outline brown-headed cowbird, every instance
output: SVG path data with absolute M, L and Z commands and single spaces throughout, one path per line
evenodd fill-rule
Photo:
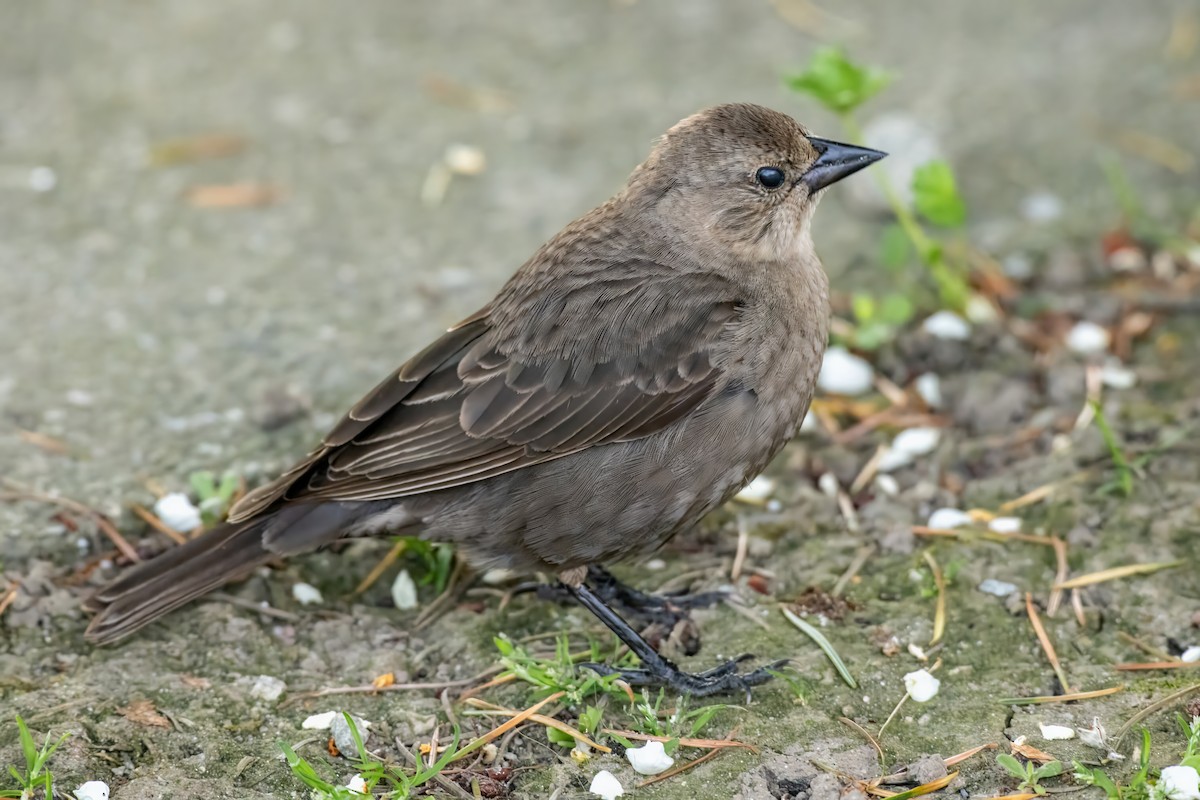
M 118 640 L 168 612 L 279 557 L 303 553 L 346 537 L 408 533 L 455 545 L 469 565 L 551 573 L 625 642 L 642 661 L 642 669 L 622 671 L 630 682 L 661 683 L 694 695 L 748 687 L 769 679 L 766 668 L 739 675 L 736 660 L 701 674 L 684 673 L 652 648 L 588 586 L 588 567 L 648 553 L 725 501 L 759 473 L 795 432 L 808 407 L 827 340 L 828 282 L 814 251 L 809 225 L 822 189 L 883 157 L 876 151 L 816 138 L 786 115 L 756 105 L 730 104 L 704 110 L 672 126 L 614 197 L 570 224 L 537 251 L 485 307 L 456 325 L 369 392 L 306 458 L 273 482 L 252 491 L 233 508 L 227 522 L 123 575 L 94 594 L 89 639 L 102 643 Z

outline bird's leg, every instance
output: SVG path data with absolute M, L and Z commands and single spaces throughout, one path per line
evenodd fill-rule
M 622 582 L 601 566 L 589 566 L 587 570 L 587 581 L 596 596 L 607 605 L 649 624 L 657 623 L 669 630 L 688 616 L 687 611 L 714 605 L 727 597 L 727 592 L 715 591 L 661 595 L 643 592 Z M 540 598 L 564 603 L 574 598 L 571 592 L 562 584 L 531 584 L 518 586 L 515 592 L 536 591 Z
M 641 661 L 642 667 L 635 669 L 619 669 L 603 664 L 588 664 L 580 665 L 604 674 L 619 674 L 629 685 L 650 686 L 666 686 L 675 692 L 696 696 L 705 696 L 728 691 L 744 691 L 749 699 L 750 688 L 773 678 L 771 670 L 780 668 L 788 663 L 786 659 L 744 674 L 737 671 L 738 664 L 753 656 L 747 654 L 740 656 L 705 672 L 693 674 L 682 671 L 673 662 L 659 654 L 623 619 L 583 582 L 583 570 L 570 570 L 559 576 L 563 584 L 576 600 L 605 624 Z

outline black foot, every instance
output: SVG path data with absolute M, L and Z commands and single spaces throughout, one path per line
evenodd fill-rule
M 607 605 L 636 620 L 644 626 L 659 625 L 670 631 L 689 616 L 687 612 L 693 609 L 713 606 L 727 598 L 729 593 L 721 591 L 710 591 L 691 594 L 683 593 L 661 595 L 642 592 L 621 582 L 603 567 L 588 567 L 587 582 L 597 597 Z M 559 602 L 571 602 L 574 598 L 573 594 L 561 584 L 524 584 L 516 588 L 516 592 L 536 591 L 539 598 Z
M 753 656 L 744 655 L 702 673 L 694 674 L 683 672 L 671 661 L 661 655 L 623 619 L 604 603 L 602 599 L 585 584 L 565 586 L 582 605 L 594 614 L 625 643 L 643 665 L 637 669 L 619 669 L 600 664 L 580 665 L 608 675 L 620 674 L 624 680 L 632 685 L 645 686 L 665 686 L 678 693 L 695 696 L 703 696 L 732 691 L 744 692 L 748 702 L 751 687 L 764 683 L 772 677 L 771 671 L 787 664 L 787 659 L 747 673 L 738 673 L 738 664 Z
M 738 665 L 754 656 L 745 654 L 702 673 L 688 673 L 681 670 L 672 662 L 664 658 L 652 668 L 620 669 L 603 664 L 584 663 L 577 666 L 593 670 L 602 675 L 619 674 L 624 681 L 632 686 L 662 686 L 668 688 L 674 693 L 699 697 L 728 692 L 743 692 L 749 702 L 752 687 L 763 684 L 774 677 L 773 672 L 790 664 L 787 658 L 746 673 L 738 673 Z

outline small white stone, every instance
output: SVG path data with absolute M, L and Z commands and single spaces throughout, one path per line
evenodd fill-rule
M 154 506 L 155 515 L 167 526 L 178 532 L 188 532 L 201 526 L 202 522 L 200 511 L 184 493 L 169 493 L 158 499 Z
M 868 362 L 839 346 L 827 348 L 818 377 L 818 386 L 823 392 L 853 396 L 864 394 L 872 389 L 874 378 L 874 369 Z
M 934 373 L 925 373 L 915 378 L 914 387 L 916 391 L 926 404 L 932 408 L 940 408 L 943 404 L 943 397 L 941 389 L 940 377 Z
M 497 585 L 507 583 L 519 574 L 516 571 L 505 568 L 494 568 L 487 571 L 481 576 L 480 580 L 487 585 Z
M 1017 592 L 1018 588 L 1015 584 L 990 578 L 983 581 L 979 584 L 979 590 L 985 593 L 999 597 L 1007 597 Z
M 1156 787 L 1156 795 L 1169 800 L 1200 800 L 1200 775 L 1195 768 L 1188 766 L 1170 766 L 1161 770 L 1160 777 Z
M 330 711 L 308 716 L 302 723 L 302 728 L 307 729 L 325 730 L 329 728 L 338 712 L 334 711 Z
M 910 642 L 906 648 L 910 655 L 923 663 L 928 661 L 928 655 L 922 647 L 915 643 Z
M 88 781 L 77 788 L 74 793 L 76 800 L 108 800 L 109 796 L 109 788 L 107 784 L 101 781 Z
M 899 492 L 899 485 L 896 479 L 890 475 L 885 474 L 881 474 L 875 477 L 875 488 L 882 494 L 889 496 L 896 496 Z
M 938 428 L 924 427 L 905 429 L 897 435 L 876 467 L 881 472 L 889 472 L 911 463 L 918 457 L 932 452 L 936 447 L 940 439 L 941 432 Z
M 92 395 L 85 390 L 77 389 L 72 389 L 67 391 L 65 398 L 69 404 L 81 407 L 87 407 L 93 405 L 94 399 Z
M 775 489 L 775 482 L 765 476 L 759 475 L 735 495 L 735 499 L 745 503 L 760 505 L 766 502 Z
M 482 150 L 473 146 L 462 144 L 452 144 L 445 150 L 444 161 L 453 173 L 462 175 L 473 176 L 482 173 L 486 167 L 486 158 Z
M 944 530 L 952 529 L 972 524 L 971 516 L 960 510 L 951 508 L 938 508 L 930 516 L 926 526 L 930 528 Z
M 396 608 L 402 610 L 411 610 L 418 606 L 418 597 L 415 583 L 407 571 L 402 569 L 397 575 L 391 586 L 391 595 Z
M 999 316 L 994 304 L 980 294 L 973 294 L 968 300 L 964 310 L 964 314 L 967 320 L 973 324 L 980 325 L 991 323 L 997 321 Z
M 649 741 L 640 747 L 626 749 L 626 756 L 635 771 L 644 775 L 657 775 L 669 769 L 674 763 L 674 759 L 665 752 L 664 744 L 659 741 Z
M 1059 196 L 1048 191 L 1041 190 L 1030 194 L 1021 201 L 1021 213 L 1026 220 L 1036 223 L 1047 223 L 1056 220 L 1062 216 L 1063 210 L 1063 202 Z
M 1029 256 L 1019 253 L 1015 253 L 1007 256 L 1001 262 L 1004 273 L 1010 278 L 1017 281 L 1024 281 L 1033 277 L 1034 271 L 1034 265 L 1032 260 Z
M 646 562 L 645 568 L 652 571 L 660 571 L 666 568 L 667 564 L 664 559 L 658 558 L 654 558 Z
M 302 605 L 311 605 L 323 603 L 323 597 L 319 589 L 307 583 L 299 582 L 292 585 L 292 595 L 294 599 Z
M 1180 656 L 1181 661 L 1188 663 L 1200 662 L 1200 646 L 1189 646 Z
M 625 794 L 624 789 L 616 777 L 606 770 L 602 770 L 594 776 L 589 788 L 590 792 L 606 800 L 612 800 L 617 797 Z
M 904 675 L 904 683 L 909 697 L 916 702 L 921 703 L 927 702 L 937 695 L 940 687 L 940 681 L 926 670 L 922 669 Z
M 1071 350 L 1079 354 L 1086 355 L 1100 353 L 1106 351 L 1110 343 L 1110 334 L 1108 330 L 1092 322 L 1084 320 L 1077 323 L 1066 336 L 1066 346 Z
M 964 341 L 970 338 L 971 328 L 968 322 L 960 316 L 948 310 L 941 310 L 926 318 L 922 324 L 923 330 L 930 335 L 941 339 L 959 341 Z
M 1043 739 L 1048 740 L 1066 740 L 1075 738 L 1076 732 L 1074 728 L 1066 726 L 1056 725 L 1045 725 L 1039 722 L 1039 726 Z
M 1137 383 L 1137 376 L 1135 372 L 1121 364 L 1116 358 L 1107 360 L 1101 370 L 1101 381 L 1106 387 L 1117 389 L 1128 389 L 1134 387 Z
M 876 468 L 880 473 L 888 473 L 910 464 L 915 459 L 912 454 L 902 450 L 898 450 L 893 447 L 889 447 L 884 452 L 877 463 Z
M 830 497 L 836 497 L 840 489 L 840 485 L 835 474 L 831 472 L 826 472 L 819 477 L 818 482 L 818 488 L 825 494 Z
M 355 774 L 345 786 L 349 790 L 357 793 L 366 794 L 366 782 L 361 774 Z
M 988 528 L 992 531 L 996 533 L 1006 534 L 1020 532 L 1022 524 L 1021 519 L 1017 517 L 996 517 L 988 522 Z
M 278 678 L 266 675 L 260 675 L 255 677 L 248 693 L 255 698 L 270 702 L 278 700 L 287 687 L 286 683 Z
M 28 180 L 28 184 L 31 190 L 41 193 L 49 192 L 55 188 L 57 184 L 57 176 L 55 172 L 52 168 L 45 166 L 39 166 L 32 169 L 29 174 Z

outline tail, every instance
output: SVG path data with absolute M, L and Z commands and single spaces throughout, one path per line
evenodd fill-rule
M 85 609 L 98 612 L 85 632 L 85 638 L 97 644 L 107 644 L 123 638 L 179 607 L 226 584 L 248 576 L 256 568 L 280 555 L 263 547 L 263 529 L 270 520 L 259 518 L 235 524 L 223 524 L 149 561 L 138 565 L 96 592 L 85 604 Z

